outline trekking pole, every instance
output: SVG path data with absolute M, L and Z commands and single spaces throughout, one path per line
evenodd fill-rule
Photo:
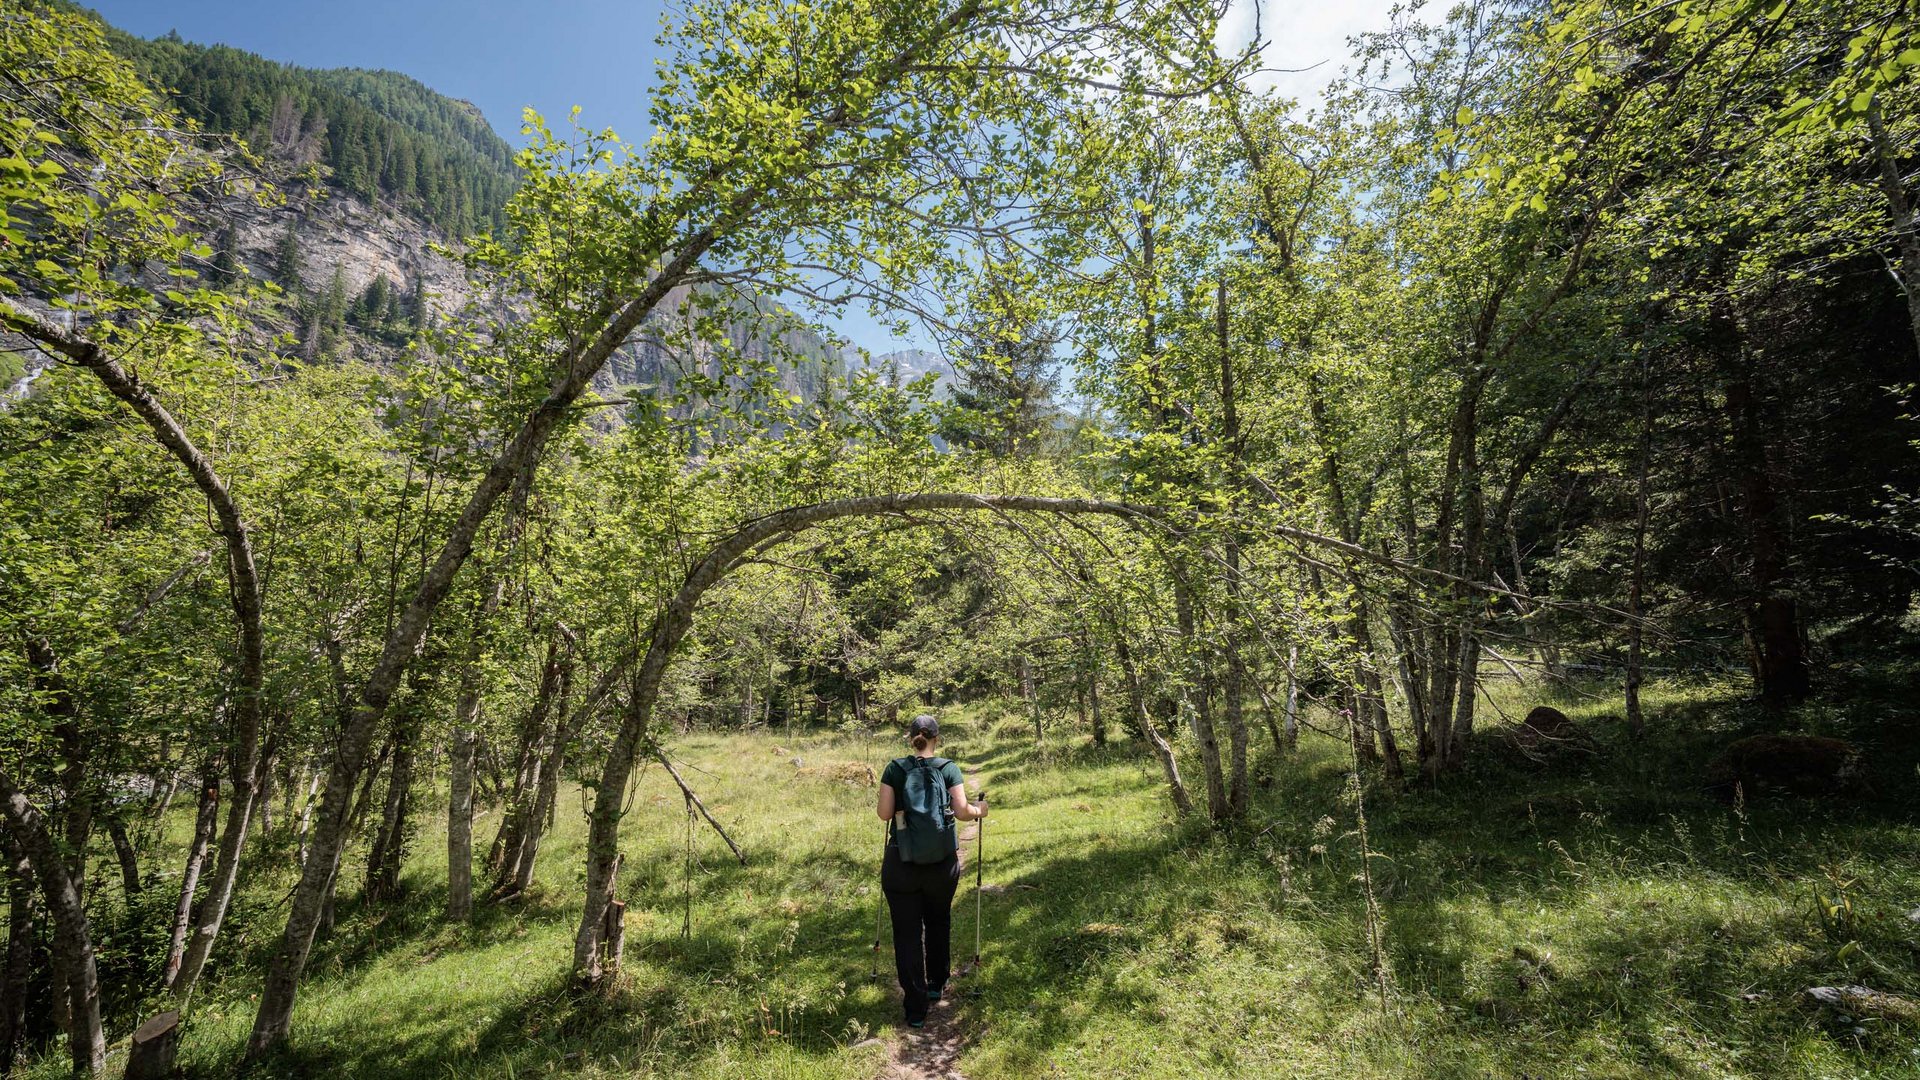
M 876 936 L 871 950 L 870 981 L 879 981 L 878 958 L 885 932 L 886 922 L 886 902 L 883 890 L 876 911 Z M 882 822 L 882 864 L 884 867 L 888 823 Z M 871 736 L 877 735 L 877 729 L 870 729 L 870 751 L 874 748 Z
M 981 962 L 981 938 L 982 886 L 984 863 L 984 842 L 985 820 L 984 816 L 977 821 L 976 838 L 976 918 L 975 922 L 976 944 L 972 967 L 977 971 Z M 984 792 L 979 796 L 982 808 L 986 808 L 986 798 Z
M 876 934 L 871 952 L 870 981 L 879 981 L 878 958 L 885 932 L 886 920 L 886 902 L 883 890 L 876 912 Z M 882 861 L 884 865 L 887 824 L 883 822 L 882 834 L 883 836 Z

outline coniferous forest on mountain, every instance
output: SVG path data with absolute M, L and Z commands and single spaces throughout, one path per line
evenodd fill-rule
M 1261 40 L 1229 49 L 1225 0 L 689 0 L 666 15 L 644 133 L 527 111 L 515 147 L 474 108 L 393 71 L 301 69 L 220 44 L 130 36 L 64 0 L 7 0 L 0 27 L 0 1077 L 1909 1077 L 1920 1063 L 1920 10 L 1907 0 L 1482 0 L 1408 6 L 1354 39 L 1323 92 L 1295 101 L 1272 89 Z M 903 987 L 880 867 L 910 723 L 925 714 L 988 818 L 957 821 L 951 985 L 933 1004 Z M 849 311 L 891 336 L 854 341 Z

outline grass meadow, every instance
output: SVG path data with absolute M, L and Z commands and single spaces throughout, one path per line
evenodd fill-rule
M 1577 698 L 1561 702 L 1592 733 L 1588 745 L 1534 763 L 1489 732 L 1470 772 L 1431 790 L 1365 790 L 1384 988 L 1369 926 L 1346 744 L 1310 731 L 1288 756 L 1258 747 L 1255 812 L 1237 833 L 1174 820 L 1152 760 L 1127 739 L 1098 749 L 1064 723 L 1036 746 L 1029 726 L 986 705 L 947 712 L 948 750 L 990 794 L 982 897 L 970 870 L 955 903 L 955 957 L 972 955 L 978 905 L 984 965 L 958 985 L 968 1077 L 1910 1077 L 1920 1074 L 1920 1029 L 1897 1020 L 1844 1017 L 1802 999 L 1808 985 L 1862 983 L 1897 994 L 1920 995 L 1920 830 L 1915 829 L 1911 726 L 1883 724 L 1872 791 L 1850 802 L 1783 799 L 1725 806 L 1704 795 L 1699 774 L 1714 748 L 1757 723 L 1748 708 L 1719 687 L 1666 685 L 1652 699 L 1650 735 L 1637 743 Z M 872 788 L 827 775 L 845 761 L 878 766 L 893 749 L 865 736 L 763 733 L 680 735 L 669 742 L 689 781 L 748 852 L 742 868 L 700 821 L 689 831 L 680 794 L 658 765 L 638 777 L 623 837 L 628 961 L 616 993 L 582 1000 L 564 990 L 583 868 L 583 797 L 567 790 L 532 893 L 513 903 L 480 905 L 470 926 L 445 925 L 443 801 L 423 791 L 402 898 L 376 910 L 359 904 L 360 863 L 344 866 L 338 926 L 316 949 L 298 1005 L 292 1049 L 263 1074 L 417 1079 L 497 1077 L 866 1078 L 882 1070 L 899 1019 L 887 953 L 873 950 L 881 902 Z M 228 1076 L 245 1042 L 259 972 L 291 880 L 290 857 L 249 879 L 209 983 L 194 1003 L 182 1059 L 189 1076 Z M 102 917 L 103 964 L 151 963 L 150 909 L 172 903 L 164 876 L 133 909 Z M 110 1002 L 121 1039 L 150 1002 Z M 476 843 L 490 841 L 498 811 L 480 818 Z M 54 1053 L 28 1075 L 63 1075 Z M 1804 722 L 1817 729 L 1845 719 L 1814 712 Z M 1507 712 L 1528 703 L 1506 688 Z

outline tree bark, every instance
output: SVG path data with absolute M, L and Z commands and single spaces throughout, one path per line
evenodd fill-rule
M 194 930 L 171 988 L 176 998 L 184 1002 L 189 998 L 210 955 L 232 900 L 251 819 L 259 801 L 258 780 L 270 763 L 270 754 L 251 749 L 245 771 L 230 767 L 227 818 L 219 840 L 213 880 L 193 911 Z
M 124 823 L 117 814 L 109 819 L 109 834 L 114 847 L 122 881 L 123 893 L 128 897 L 137 896 L 142 890 L 137 854 L 129 837 Z
M 398 895 L 399 877 L 404 862 L 409 830 L 415 749 L 427 685 L 424 679 L 415 677 L 415 697 L 396 719 L 393 756 L 381 819 L 369 857 L 364 893 L 368 903 L 378 903 Z
M 218 780 L 210 769 L 203 769 L 200 783 L 195 825 L 188 849 L 171 933 L 169 950 L 163 971 L 163 986 L 171 992 L 177 981 L 181 970 L 196 900 L 198 885 L 207 852 L 212 843 L 218 821 Z
M 309 767 L 309 779 L 295 830 L 296 854 L 296 864 L 304 867 L 308 857 L 308 837 L 322 776 L 321 769 Z
M 32 866 L 23 848 L 14 840 L 9 827 L 0 829 L 0 854 L 5 857 L 8 910 L 9 914 L 7 948 L 0 977 L 0 1076 L 9 1076 L 16 1058 L 26 1047 L 28 1032 L 28 1009 L 33 973 L 39 905 L 36 900 Z
M 182 1032 L 180 1012 L 176 1010 L 168 1010 L 154 1016 L 134 1032 L 129 1042 L 128 1059 L 122 1080 L 168 1080 L 175 1075 L 175 1061 Z
M 74 1072 L 92 1077 L 104 1074 L 106 1050 L 95 959 L 88 919 L 80 897 L 44 816 L 18 788 L 8 773 L 0 769 L 0 809 L 41 886 L 42 895 L 53 926 L 53 954 L 56 977 L 56 992 L 65 995 L 70 1022 L 69 1043 Z

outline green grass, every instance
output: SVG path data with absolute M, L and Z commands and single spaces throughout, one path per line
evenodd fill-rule
M 1857 982 L 1916 996 L 1920 930 L 1904 913 L 1920 903 L 1920 831 L 1912 826 L 1912 720 L 1875 719 L 1881 764 L 1875 793 L 1851 802 L 1780 800 L 1727 808 L 1700 793 L 1699 771 L 1712 750 L 1758 720 L 1720 689 L 1664 687 L 1653 701 L 1653 733 L 1638 745 L 1596 720 L 1594 750 L 1535 765 L 1486 741 L 1471 772 L 1431 791 L 1370 786 L 1366 798 L 1393 990 L 1384 1015 L 1373 987 L 1344 745 L 1314 736 L 1286 760 L 1259 754 L 1257 804 L 1248 828 L 1228 834 L 1173 820 L 1152 762 L 1126 742 L 1101 751 L 1062 730 L 1045 750 L 979 711 L 946 718 L 950 751 L 992 794 L 985 877 L 1007 891 L 982 899 L 985 966 L 965 985 L 963 1069 L 972 1077 L 1895 1077 L 1920 1071 L 1915 1030 L 1880 1021 L 1845 1022 L 1800 1000 L 1806 985 Z M 673 749 L 703 771 L 682 770 L 750 854 L 745 869 L 698 823 L 691 935 L 682 939 L 685 814 L 672 782 L 655 766 L 640 777 L 625 832 L 628 964 L 612 996 L 582 1001 L 563 992 L 582 870 L 581 799 L 569 792 L 532 896 L 512 905 L 483 906 L 469 928 L 442 925 L 444 846 L 435 812 L 425 813 L 400 902 L 375 913 L 344 900 L 337 931 L 317 948 L 296 1014 L 294 1047 L 272 1074 L 389 1077 L 870 1077 L 897 1018 L 887 955 L 872 981 L 879 832 L 869 788 L 795 776 L 791 756 L 813 765 L 882 757 L 873 742 L 822 735 L 789 744 L 770 734 L 681 737 Z M 226 1075 L 245 1040 L 259 968 L 288 879 L 284 869 L 251 878 L 224 955 L 239 968 L 201 994 L 183 1055 L 191 1076 Z M 975 902 L 970 874 L 955 903 L 955 953 L 972 953 Z M 1853 909 L 1845 925 L 1820 918 L 1816 897 L 1845 895 Z M 346 892 L 357 893 L 362 867 L 348 865 Z M 484 844 L 499 819 L 487 814 L 477 833 Z M 59 1075 L 53 1054 L 32 1075 Z

